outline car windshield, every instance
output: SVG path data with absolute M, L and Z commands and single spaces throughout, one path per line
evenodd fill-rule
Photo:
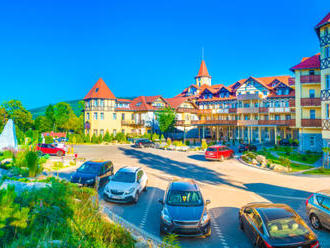
M 177 206 L 199 206 L 203 205 L 203 202 L 202 197 L 200 192 L 196 191 L 184 191 L 170 190 L 167 197 L 167 203 L 168 205 Z
M 91 173 L 95 174 L 99 173 L 100 169 L 100 164 L 89 162 L 87 162 L 83 164 L 78 170 L 80 172 L 87 173 Z
M 266 223 L 266 226 L 269 233 L 272 238 L 286 238 L 300 236 L 304 235 L 309 234 L 309 231 L 306 225 L 301 219 L 295 217 L 292 217 L 288 218 L 276 219 Z
M 218 149 L 214 148 L 209 147 L 208 149 L 207 147 L 207 151 L 213 152 L 218 151 L 216 150 Z
M 112 179 L 112 181 L 128 183 L 134 183 L 135 181 L 135 173 L 131 172 L 122 172 L 118 171 L 114 176 Z

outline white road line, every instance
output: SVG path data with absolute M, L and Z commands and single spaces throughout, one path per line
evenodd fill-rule
M 211 224 L 213 229 L 215 229 L 215 231 L 219 240 L 220 240 L 222 246 L 221 247 L 225 248 L 229 248 L 229 247 L 225 238 L 222 233 L 221 229 L 217 222 L 214 220 L 216 220 L 214 216 L 214 214 L 212 210 L 210 210 L 209 213 L 212 221 Z
M 151 204 L 154 199 L 153 198 L 156 191 L 154 190 L 156 189 L 152 189 L 152 190 L 147 206 L 145 210 L 144 211 L 144 212 L 141 222 L 139 226 L 140 228 L 144 228 L 147 218 L 151 205 Z

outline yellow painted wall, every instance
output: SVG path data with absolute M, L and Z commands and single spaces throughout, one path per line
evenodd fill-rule
M 319 98 L 320 96 L 321 85 L 319 84 L 307 85 L 309 84 L 302 84 L 302 98 L 309 98 L 310 96 L 309 91 L 310 89 L 314 89 L 315 91 L 315 98 Z
M 314 108 L 304 108 L 306 107 L 302 108 L 302 118 L 305 119 L 310 119 L 310 110 L 313 109 L 315 110 L 315 119 L 321 119 L 321 109 L 320 107 L 316 108 L 312 107 Z

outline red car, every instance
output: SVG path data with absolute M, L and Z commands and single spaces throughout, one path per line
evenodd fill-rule
M 37 151 L 41 151 L 44 154 L 55 155 L 60 156 L 64 156 L 65 154 L 65 150 L 58 148 L 51 144 L 38 144 L 36 147 Z
M 205 158 L 208 160 L 218 160 L 222 161 L 225 159 L 232 158 L 234 155 L 234 151 L 226 146 L 222 146 L 218 145 L 219 146 L 212 146 L 208 147 L 205 153 Z

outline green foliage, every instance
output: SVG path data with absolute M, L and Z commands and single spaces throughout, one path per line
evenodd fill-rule
M 126 141 L 126 137 L 124 133 L 119 132 L 119 134 L 118 132 L 115 138 L 115 140 L 117 140 L 119 142 L 125 142 Z
M 174 141 L 173 144 L 175 146 L 183 146 L 183 145 L 182 141 Z
M 190 141 L 188 140 L 186 140 L 185 143 L 186 146 L 190 146 Z
M 99 141 L 97 136 L 94 134 L 93 135 L 91 138 L 91 143 L 96 144 L 98 144 L 98 140 Z
M 161 136 L 161 141 L 165 141 L 165 138 L 163 134 Z
M 172 143 L 172 142 L 170 138 L 167 138 L 167 144 L 169 147 Z
M 11 101 L 4 102 L 2 106 L 5 110 L 7 115 L 8 115 L 8 119 L 13 119 L 17 127 L 22 130 L 25 131 L 32 127 L 33 122 L 31 113 L 25 109 L 20 101 L 16 100 L 9 100 Z
M 107 130 L 103 138 L 104 141 L 107 142 L 111 142 L 113 138 L 110 134 L 108 130 Z
M 155 113 L 158 121 L 159 127 L 161 132 L 164 133 L 170 130 L 174 127 L 175 123 L 176 115 L 174 109 L 172 109 L 171 107 L 167 107 Z
M 44 138 L 45 140 L 45 144 L 52 144 L 54 141 L 53 137 L 49 136 L 45 136 Z
M 86 188 L 80 188 L 70 183 L 53 179 L 48 180 L 50 186 L 45 188 L 33 191 L 26 191 L 17 196 L 12 188 L 5 190 L 0 190 L 0 207 L 1 211 L 0 220 L 0 243 L 10 247 L 82 247 L 80 248 L 94 247 L 98 248 L 105 247 L 113 248 L 118 247 L 129 248 L 134 247 L 135 242 L 128 232 L 118 225 L 113 224 L 105 220 L 99 211 L 98 207 L 93 200 L 98 193 L 92 189 Z M 54 246 L 49 243 L 55 240 L 60 241 L 60 245 Z
M 46 116 L 38 116 L 35 120 L 34 122 L 35 128 L 41 132 L 46 132 L 52 130 L 53 126 L 51 122 L 50 122 Z
M 287 167 L 288 171 L 290 171 L 290 169 L 291 161 L 289 159 L 282 156 L 280 157 L 279 158 L 280 164 L 285 167 Z
M 155 133 L 152 135 L 152 141 L 154 142 L 158 140 L 159 140 L 159 135 Z
M 38 156 L 36 152 L 32 151 L 28 151 L 25 156 L 26 164 L 29 169 L 29 177 L 34 177 L 39 173 L 42 171 L 42 166 L 39 165 L 38 160 Z
M 90 143 L 91 142 L 91 138 L 89 134 L 88 134 L 84 136 L 84 143 Z
M 103 141 L 103 136 L 100 134 L 98 137 L 98 144 L 102 143 Z
M 208 147 L 207 143 L 205 139 L 202 139 L 201 148 L 204 150 L 208 148 Z
M 160 244 L 160 248 L 179 248 L 181 247 L 178 240 L 178 236 L 174 234 L 170 234 L 166 235 L 163 239 L 163 241 L 161 245 Z

